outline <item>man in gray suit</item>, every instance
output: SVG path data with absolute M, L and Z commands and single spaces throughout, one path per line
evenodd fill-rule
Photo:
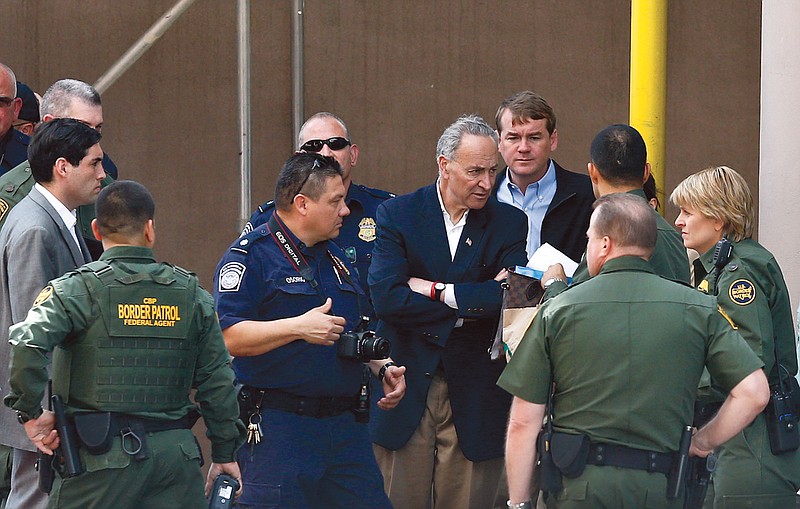
M 101 133 L 74 119 L 56 119 L 40 126 L 29 144 L 28 155 L 32 173 L 36 183 L 30 193 L 11 210 L 0 232 L 0 398 L 8 393 L 7 383 L 10 348 L 8 341 L 9 326 L 23 320 L 38 294 L 49 281 L 90 261 L 89 252 L 81 235 L 75 231 L 75 209 L 79 206 L 93 203 L 99 192 L 101 182 L 105 176 L 102 164 L 103 153 L 99 144 Z M 29 416 L 3 408 L 0 412 L 0 444 L 14 448 L 11 488 L 7 508 L 45 509 L 47 498 L 38 488 L 35 464 L 36 452 L 21 425 Z

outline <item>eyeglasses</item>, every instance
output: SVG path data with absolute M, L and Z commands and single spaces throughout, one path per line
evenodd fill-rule
M 0 107 L 5 108 L 6 108 L 10 106 L 15 102 L 15 98 L 10 97 L 6 96 L 0 96 Z
M 309 140 L 300 147 L 301 150 L 308 152 L 317 153 L 321 151 L 324 145 L 328 145 L 331 150 L 336 151 L 343 149 L 351 144 L 350 140 L 342 137 L 332 137 L 326 140 L 316 139 Z

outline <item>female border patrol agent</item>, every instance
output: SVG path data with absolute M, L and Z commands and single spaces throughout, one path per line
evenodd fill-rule
M 797 355 L 789 296 L 781 270 L 772 253 L 751 238 L 755 222 L 752 196 L 745 180 L 734 170 L 724 165 L 705 169 L 685 179 L 673 192 L 670 199 L 681 210 L 674 224 L 681 230 L 685 246 L 703 254 L 695 264 L 695 281 L 701 291 L 716 296 L 720 309 L 761 359 L 773 393 L 783 385 L 785 389 L 797 373 Z M 714 507 L 744 507 L 777 508 L 794 507 L 796 493 L 800 487 L 800 456 L 795 447 L 775 454 L 768 431 L 772 401 L 767 409 L 748 427 L 719 449 L 717 470 L 714 475 Z M 715 389 L 714 380 L 701 382 L 699 399 L 712 409 L 703 413 L 713 414 L 722 397 Z M 776 439 L 785 443 L 793 439 L 790 429 L 788 435 Z M 797 438 L 797 423 L 795 414 L 793 437 Z

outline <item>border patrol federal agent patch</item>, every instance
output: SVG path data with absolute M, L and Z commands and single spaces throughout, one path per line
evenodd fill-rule
M 227 263 L 221 268 L 219 277 L 218 290 L 220 292 L 235 292 L 239 290 L 242 278 L 247 266 L 239 262 L 232 261 Z
M 5 200 L 1 199 L 0 200 L 0 220 L 2 220 L 10 208 L 8 204 Z
M 370 217 L 364 217 L 359 223 L 359 230 L 358 237 L 362 240 L 366 242 L 373 242 L 376 238 L 376 223 L 374 219 Z
M 45 301 L 52 295 L 53 291 L 53 285 L 48 285 L 40 292 L 33 303 L 33 308 L 39 305 Z
M 756 289 L 751 281 L 744 279 L 738 279 L 731 284 L 729 288 L 729 298 L 735 303 L 742 306 L 750 304 L 755 300 L 756 294 Z

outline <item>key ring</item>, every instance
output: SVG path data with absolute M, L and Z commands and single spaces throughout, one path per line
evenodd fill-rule
M 141 438 L 136 435 L 130 428 L 126 428 L 125 430 L 121 430 L 121 443 L 123 451 L 127 454 L 133 456 L 137 455 L 142 449 L 142 442 Z M 132 441 L 134 440 L 137 444 L 135 450 L 131 451 L 126 446 L 126 437 L 131 437 Z

